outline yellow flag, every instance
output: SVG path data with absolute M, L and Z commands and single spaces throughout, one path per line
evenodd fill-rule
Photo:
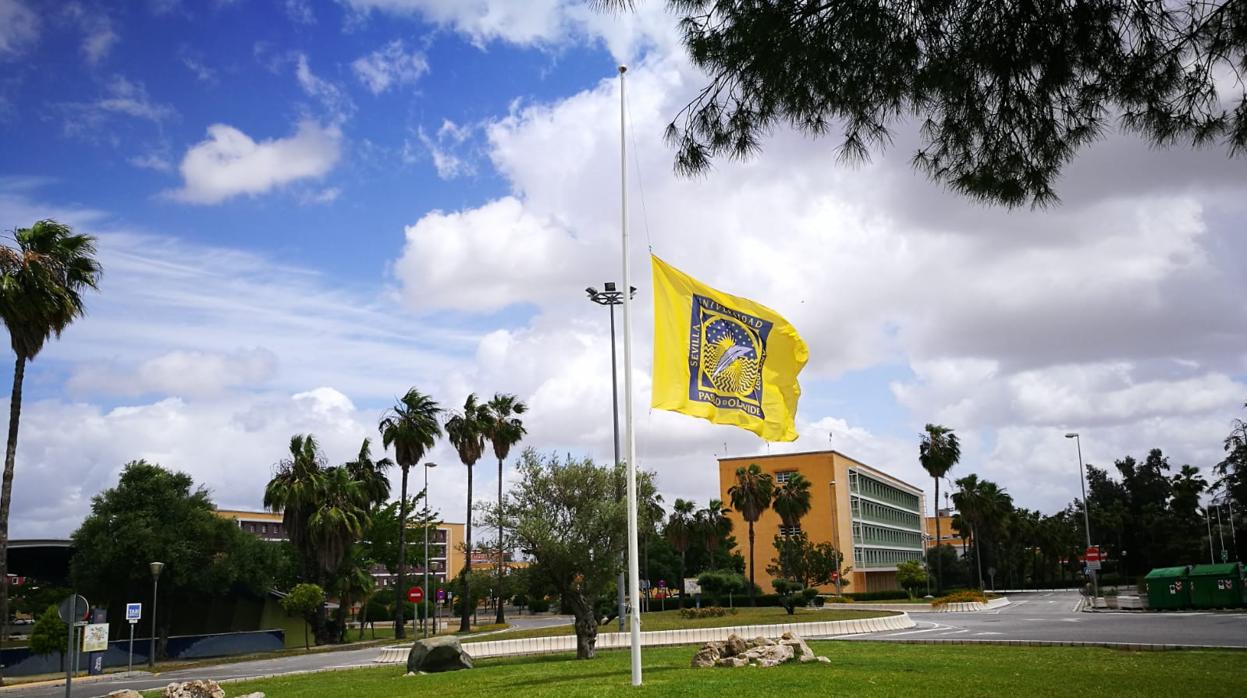
M 794 422 L 800 390 L 797 377 L 808 359 L 808 348 L 793 326 L 775 311 L 752 301 L 717 291 L 663 262 L 652 255 L 655 320 L 652 406 L 746 429 L 769 441 L 791 441 L 797 438 Z

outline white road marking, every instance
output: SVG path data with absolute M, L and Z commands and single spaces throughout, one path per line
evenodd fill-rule
M 947 629 L 950 626 L 943 626 L 935 623 L 933 627 L 920 630 L 909 631 L 891 634 L 887 637 L 896 637 L 908 635 L 917 634 Z
M 975 633 L 975 636 L 990 636 L 1001 635 L 1004 633 L 998 632 L 987 631 Z

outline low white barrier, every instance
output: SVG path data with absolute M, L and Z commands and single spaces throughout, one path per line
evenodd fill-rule
M 786 632 L 792 632 L 806 638 L 819 638 L 913 628 L 916 624 L 905 612 L 896 615 L 867 619 L 764 625 L 749 625 L 693 629 L 641 632 L 642 646 L 654 646 L 696 644 L 725 639 L 732 634 L 748 638 L 760 636 L 777 637 Z M 464 650 L 473 658 L 565 652 L 576 651 L 576 639 L 574 635 L 557 636 L 462 643 Z M 630 643 L 629 633 L 599 633 L 596 645 L 597 649 L 627 648 Z M 410 648 L 406 646 L 384 647 L 374 663 L 405 663 Z
M 934 606 L 927 604 L 887 604 L 855 603 L 845 606 L 845 608 L 868 610 L 884 610 L 911 613 L 937 613 L 960 612 L 974 612 L 994 609 L 1009 605 L 1010 601 L 1006 596 L 989 600 L 985 603 L 969 602 L 950 603 L 939 606 Z

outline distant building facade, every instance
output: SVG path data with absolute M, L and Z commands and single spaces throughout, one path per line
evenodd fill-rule
M 799 473 L 811 482 L 811 508 L 799 526 L 813 543 L 830 542 L 843 553 L 845 566 L 853 566 L 843 590 L 847 592 L 879 591 L 897 589 L 896 566 L 908 560 L 922 560 L 924 548 L 923 518 L 926 497 L 920 488 L 833 450 L 775 455 L 719 458 L 720 496 L 730 508 L 729 490 L 735 483 L 735 469 L 755 463 L 774 478 L 778 487 L 794 473 Z M 755 582 L 767 593 L 771 593 L 771 576 L 764 571 L 776 556 L 773 538 L 782 531 L 779 515 L 769 508 L 755 524 Z M 742 516 L 733 509 L 730 515 L 738 551 L 749 565 L 747 525 Z M 820 588 L 825 592 L 835 592 L 835 583 Z

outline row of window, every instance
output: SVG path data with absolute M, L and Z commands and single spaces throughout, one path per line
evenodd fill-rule
M 855 470 L 849 470 L 850 492 L 890 503 L 902 508 L 916 511 L 920 511 L 920 500 L 918 496 L 877 480 Z
M 893 567 L 910 560 L 922 560 L 922 551 L 896 550 L 858 547 L 854 547 L 854 563 L 856 567 L 864 568 Z
M 853 522 L 853 539 L 855 543 L 862 543 L 870 545 L 880 545 L 896 547 L 922 548 L 923 544 L 923 537 L 921 533 L 914 531 L 906 531 L 858 522 Z
M 850 497 L 852 519 L 865 519 L 889 525 L 920 530 L 920 515 L 856 497 Z

